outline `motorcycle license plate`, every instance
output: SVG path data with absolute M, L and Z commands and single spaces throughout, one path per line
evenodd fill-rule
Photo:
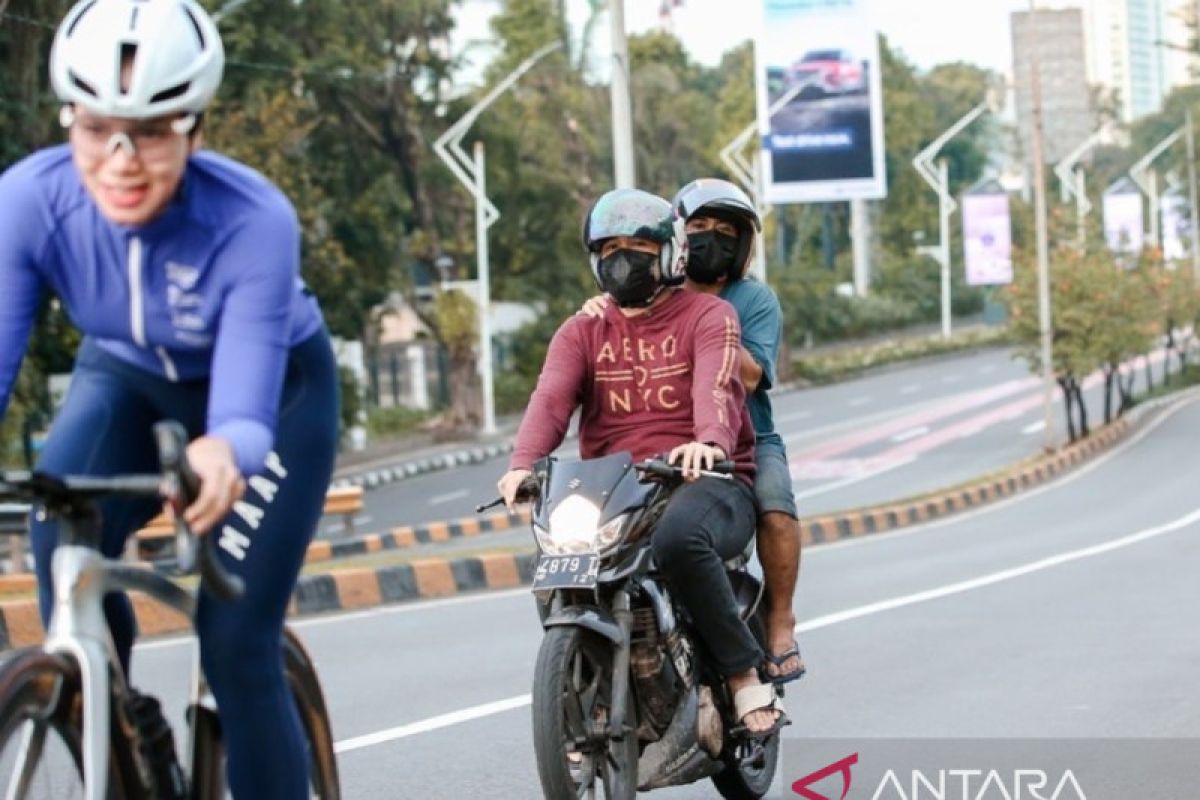
M 568 588 L 593 588 L 596 584 L 599 562 L 598 556 L 594 554 L 583 555 L 541 556 L 538 561 L 532 583 L 532 589 L 536 591 L 545 589 Z

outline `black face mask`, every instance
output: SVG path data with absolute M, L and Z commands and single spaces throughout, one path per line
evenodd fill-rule
M 654 267 L 659 261 L 659 255 L 626 249 L 621 249 L 599 260 L 598 271 L 602 289 L 613 297 L 619 307 L 643 307 L 648 305 L 658 293 L 662 285 L 654 273 Z
M 714 230 L 688 234 L 689 253 L 685 270 L 688 277 L 697 283 L 707 285 L 715 284 L 723 276 L 732 276 L 732 270 L 739 243 L 737 238 L 721 234 Z

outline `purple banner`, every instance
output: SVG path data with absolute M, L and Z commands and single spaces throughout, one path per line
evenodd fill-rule
M 1187 207 L 1183 198 L 1175 194 L 1168 194 L 1163 197 L 1161 209 L 1161 237 L 1163 256 L 1169 261 L 1186 259 L 1190 253 L 1190 224 Z
M 962 202 L 966 279 L 969 286 L 1011 284 L 1013 277 L 1010 212 L 1008 197 L 1005 193 L 965 194 Z
M 1141 252 L 1144 242 L 1143 215 L 1143 200 L 1141 194 L 1136 192 L 1116 192 L 1105 194 L 1103 198 L 1103 212 L 1105 239 L 1109 249 L 1115 253 L 1124 253 L 1135 254 Z

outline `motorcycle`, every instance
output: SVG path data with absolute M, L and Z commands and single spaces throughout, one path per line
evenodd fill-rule
M 582 461 L 540 460 L 521 487 L 517 500 L 533 500 L 532 529 L 539 550 L 532 585 L 545 634 L 537 656 L 532 693 L 534 743 L 539 776 L 545 797 L 554 800 L 596 796 L 599 788 L 608 800 L 632 800 L 637 792 L 710 779 L 724 798 L 754 800 L 767 794 L 777 767 L 781 733 L 754 739 L 730 734 L 738 724 L 732 699 L 685 610 L 676 602 L 654 563 L 650 536 L 675 487 L 682 483 L 681 469 L 656 458 L 636 463 L 627 451 Z M 760 610 L 762 585 L 746 568 L 753 551 L 753 538 L 743 554 L 725 563 L 740 614 L 762 646 L 765 623 Z M 702 475 L 732 480 L 732 463 L 725 461 Z

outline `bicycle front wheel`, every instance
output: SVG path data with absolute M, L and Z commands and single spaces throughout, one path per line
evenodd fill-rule
M 82 777 L 80 689 L 78 668 L 71 658 L 34 649 L 16 653 L 0 669 L 0 796 L 22 800 L 72 800 L 86 797 Z M 115 770 L 110 769 L 108 798 L 125 798 Z

